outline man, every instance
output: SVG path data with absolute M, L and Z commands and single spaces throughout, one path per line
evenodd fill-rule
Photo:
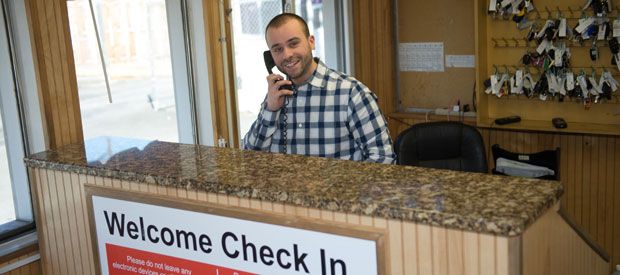
M 294 14 L 285 13 L 274 17 L 266 27 L 266 41 L 278 69 L 287 75 L 289 80 L 278 74 L 267 75 L 268 92 L 257 119 L 253 124 L 244 139 L 244 149 L 307 155 L 383 163 L 393 163 L 395 158 L 392 148 L 392 143 L 385 120 L 376 102 L 376 97 L 367 87 L 357 80 L 328 68 L 317 58 L 313 58 L 312 53 L 314 49 L 314 37 L 310 35 L 306 22 L 300 17 Z M 292 85 L 292 89 L 279 89 L 285 85 Z

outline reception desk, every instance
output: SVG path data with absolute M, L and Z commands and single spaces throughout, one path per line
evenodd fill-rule
M 609 274 L 609 265 L 582 240 L 558 213 L 560 197 L 563 191 L 561 182 L 369 163 L 162 142 L 101 137 L 89 141 L 31 155 L 25 159 L 30 174 L 44 274 L 97 274 L 101 268 L 93 218 L 93 196 L 109 197 L 129 203 L 137 202 L 174 209 L 256 222 L 340 236 L 350 236 L 372 241 L 376 248 L 376 270 L 367 270 L 366 274 Z M 289 274 L 331 274 L 329 268 L 318 273 L 301 270 Z M 281 238 L 274 230 L 273 239 Z M 147 207 L 144 213 L 154 213 Z M 343 274 L 340 268 L 333 274 Z

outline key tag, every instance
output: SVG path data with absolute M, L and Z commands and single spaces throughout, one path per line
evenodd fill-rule
M 508 87 L 510 76 L 508 73 L 505 73 L 501 75 L 501 78 L 498 84 L 499 87 L 498 92 L 496 95 L 498 98 L 508 93 L 510 87 Z
M 555 74 L 549 72 L 547 73 L 548 85 L 548 89 L 549 93 L 553 96 L 555 96 L 556 93 L 559 93 L 559 87 L 558 80 Z
M 566 80 L 566 91 L 570 96 L 575 89 L 575 83 L 574 74 L 570 71 L 569 71 L 565 74 Z
M 489 7 L 488 9 L 489 13 L 493 13 L 497 12 L 497 7 L 498 5 L 497 0 L 490 0 Z
M 585 99 L 586 98 L 587 98 L 589 94 L 589 90 L 586 78 L 584 72 L 577 77 L 577 81 L 579 85 L 580 89 L 582 93 L 580 96 Z
M 597 40 L 604 40 L 606 36 L 607 31 L 607 27 L 606 24 L 603 23 L 598 25 L 598 29 Z
M 590 91 L 590 95 L 591 94 L 596 96 L 602 93 L 599 86 L 599 81 L 597 81 L 596 77 L 596 73 L 594 69 L 593 69 L 590 77 L 588 77 L 588 79 L 591 85 Z
M 566 87 L 566 74 L 560 74 L 562 75 L 558 76 L 558 83 L 559 93 L 562 97 L 562 98 L 567 95 Z
M 599 85 L 601 92 L 601 98 L 604 99 L 611 100 L 611 98 L 612 88 L 610 83 L 607 78 L 607 72 L 603 72 L 599 81 Z
M 559 47 L 557 47 L 554 51 L 554 66 L 559 68 L 563 67 L 563 58 L 565 51 L 565 49 L 566 47 L 564 43 L 560 43 Z
M 535 8 L 531 0 L 525 0 L 525 7 L 527 11 L 528 12 L 532 12 Z
M 537 32 L 537 22 L 533 22 L 530 27 L 526 36 L 526 40 L 529 41 L 531 41 L 535 39 Z
M 618 82 L 612 75 L 609 71 L 605 70 L 604 72 L 604 76 L 607 82 L 609 83 L 612 90 L 612 92 L 614 92 L 618 90 L 619 83 Z
M 529 98 L 532 93 L 534 86 L 535 88 L 536 83 L 533 79 L 531 73 L 528 71 L 527 71 L 524 76 L 523 85 L 523 93 Z
M 537 82 L 533 90 L 532 96 L 533 95 L 537 94 L 541 95 L 545 93 L 548 89 L 548 81 L 546 75 L 547 74 L 542 74 L 540 79 Z M 546 96 L 543 97 L 546 99 Z M 540 96 L 538 97 L 542 99 Z
M 567 36 L 567 22 L 566 18 L 560 18 L 559 20 L 558 33 L 558 37 L 562 38 L 566 38 Z
M 515 71 L 515 79 L 516 85 L 515 83 L 516 89 L 515 94 L 523 94 L 524 79 L 523 72 L 521 69 L 519 69 Z
M 596 40 L 594 38 L 592 41 L 592 44 L 589 51 L 590 55 L 590 59 L 593 61 L 596 61 L 598 58 L 598 52 L 596 44 Z
M 497 67 L 493 66 L 495 67 L 495 72 L 490 77 L 491 90 L 490 93 L 496 95 L 499 93 L 499 86 L 500 76 Z
M 546 101 L 548 96 L 548 94 L 550 87 L 550 83 L 548 75 L 548 73 L 545 73 L 541 78 L 538 83 L 540 84 L 538 91 L 538 98 L 543 101 Z

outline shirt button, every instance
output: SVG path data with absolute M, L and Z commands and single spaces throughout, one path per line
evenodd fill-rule
M 300 122 L 298 125 L 299 128 L 302 128 L 303 126 L 302 122 L 301 124 Z

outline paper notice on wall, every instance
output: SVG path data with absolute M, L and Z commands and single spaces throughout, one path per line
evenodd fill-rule
M 400 71 L 436 72 L 444 72 L 444 47 L 443 43 L 399 43 L 399 59 Z
M 446 67 L 451 68 L 474 68 L 475 66 L 475 59 L 474 55 L 446 55 Z

